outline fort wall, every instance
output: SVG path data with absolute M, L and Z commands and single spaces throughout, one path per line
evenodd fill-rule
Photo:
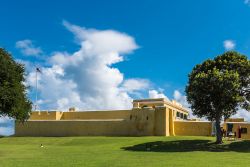
M 184 136 L 210 136 L 212 129 L 212 122 L 187 121 L 188 112 L 180 105 L 175 102 L 166 101 L 165 99 L 160 98 L 158 99 L 135 100 L 133 104 L 134 108 L 130 110 L 95 111 L 75 111 L 75 108 L 70 108 L 69 112 L 64 112 L 56 111 L 50 112 L 46 111 L 42 112 L 32 112 L 30 119 L 26 122 L 24 124 L 16 122 L 15 126 L 16 136 L 173 136 L 177 135 Z
M 95 136 L 153 136 L 154 134 L 155 109 L 149 108 L 144 108 L 142 109 L 123 110 L 111 111 L 71 112 L 63 112 L 60 120 L 56 120 L 56 115 L 61 113 L 57 112 L 46 113 L 48 112 L 33 113 L 31 119 L 24 123 L 16 122 L 15 127 L 15 135 L 18 136 L 90 136 L 88 135 Z
M 211 122 L 201 121 L 174 121 L 174 131 L 176 136 L 211 136 L 212 130 L 212 124 Z
M 111 111 L 88 111 L 80 112 L 82 111 L 74 112 L 64 112 L 61 118 L 61 120 L 78 120 L 95 119 L 129 119 L 130 116 L 132 112 L 132 110 L 113 110 Z

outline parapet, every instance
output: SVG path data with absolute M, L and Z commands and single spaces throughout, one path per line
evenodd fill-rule
M 34 111 L 36 112 L 32 112 L 30 116 L 29 120 L 60 120 L 62 115 L 63 115 L 63 112 L 59 111 Z
M 229 118 L 224 121 L 226 122 L 244 122 L 244 118 Z
M 71 107 L 70 109 L 69 107 L 69 112 L 76 112 L 76 108 L 75 107 Z
M 157 106 L 164 106 L 165 100 L 164 98 L 158 98 L 154 99 L 141 99 L 133 100 L 133 107 L 135 108 L 139 108 L 150 107 L 155 108 Z
M 177 102 L 173 100 L 174 101 L 170 101 L 164 98 L 156 98 L 152 99 L 141 99 L 133 100 L 133 108 L 139 108 L 150 107 L 154 108 L 156 107 L 165 106 L 174 110 L 180 111 L 184 112 L 188 114 L 188 112 L 185 108 L 184 109 L 182 105 Z

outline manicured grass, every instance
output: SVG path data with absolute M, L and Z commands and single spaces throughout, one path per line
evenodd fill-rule
M 0 166 L 3 167 L 7 166 L 20 167 L 39 167 L 43 166 L 46 167 L 51 166 L 68 167 L 72 166 L 97 167 L 141 167 L 184 167 L 188 166 L 193 167 L 214 167 L 219 166 L 228 167 L 249 166 L 250 162 L 250 141 L 225 142 L 223 145 L 215 145 L 212 143 L 214 138 L 208 137 L 63 137 L 59 138 L 53 137 L 5 137 L 0 139 Z M 43 149 L 39 146 L 43 144 Z

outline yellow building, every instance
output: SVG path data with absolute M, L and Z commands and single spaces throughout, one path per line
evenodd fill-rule
M 224 121 L 222 128 L 223 126 L 223 129 L 225 129 L 226 133 L 233 133 L 231 134 L 237 138 L 246 139 L 250 139 L 250 134 L 249 130 L 250 128 L 250 124 L 249 122 L 245 122 L 244 119 L 245 118 L 230 118 L 226 120 L 225 119 L 225 123 Z
M 76 111 L 72 107 L 68 112 L 52 111 L 32 112 L 30 119 L 24 123 L 20 123 L 16 122 L 15 127 L 15 135 L 18 136 L 88 136 L 86 135 L 95 136 L 159 136 L 182 135 L 190 135 L 195 136 L 199 135 L 206 136 L 210 136 L 212 132 L 212 123 L 203 121 L 194 121 L 188 120 L 188 111 L 175 101 L 169 101 L 163 98 L 156 99 L 149 99 L 133 100 L 133 108 L 130 110 L 95 111 Z

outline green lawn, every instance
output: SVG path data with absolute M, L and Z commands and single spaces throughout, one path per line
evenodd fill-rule
M 48 167 L 52 166 L 67 167 L 73 166 L 96 167 L 109 167 L 113 166 L 118 167 L 134 167 L 158 167 L 162 166 L 167 167 L 183 167 L 187 166 L 196 167 L 200 166 L 205 167 L 217 167 L 215 166 L 232 167 L 241 166 L 243 167 L 250 166 L 250 141 L 226 142 L 225 144 L 217 146 L 212 143 L 214 138 L 208 137 L 60 137 L 43 137 L 36 138 L 32 137 L 5 137 L 0 139 L 0 167 L 10 166 L 21 167 L 29 167 L 44 166 Z M 39 146 L 43 144 L 43 149 Z

